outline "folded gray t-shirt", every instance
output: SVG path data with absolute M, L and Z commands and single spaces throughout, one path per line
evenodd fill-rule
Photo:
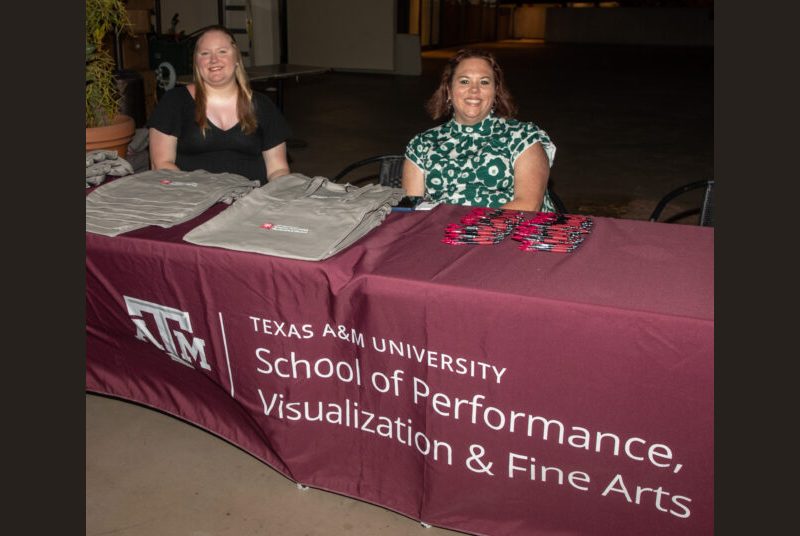
M 312 178 L 296 173 L 282 177 L 254 190 L 221 213 L 186 234 L 183 240 L 197 244 L 305 260 L 323 260 L 341 251 L 379 225 L 404 194 L 402 189 L 373 185 L 359 187 L 349 184 L 336 184 L 323 177 Z
M 259 182 L 239 175 L 228 173 L 211 173 L 201 170 L 188 172 L 172 170 L 153 170 L 123 177 L 101 185 L 86 197 L 86 231 L 94 233 L 113 236 L 151 225 L 156 225 L 167 228 L 184 222 L 199 215 L 217 202 L 230 203 L 258 186 Z

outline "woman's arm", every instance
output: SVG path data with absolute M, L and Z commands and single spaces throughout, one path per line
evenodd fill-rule
M 542 205 L 548 181 L 550 169 L 548 158 L 540 143 L 534 143 L 518 156 L 514 165 L 514 199 L 501 208 L 530 211 L 539 211 Z
M 262 152 L 266 167 L 267 179 L 270 181 L 281 176 L 289 174 L 290 170 L 288 162 L 286 143 L 284 142 Z
M 421 197 L 425 195 L 424 174 L 423 170 L 406 158 L 403 165 L 402 184 L 406 196 L 417 196 Z
M 177 151 L 177 137 L 162 133 L 154 128 L 149 128 L 149 149 L 151 169 L 155 170 L 162 169 L 168 169 L 177 170 L 179 169 L 175 163 Z

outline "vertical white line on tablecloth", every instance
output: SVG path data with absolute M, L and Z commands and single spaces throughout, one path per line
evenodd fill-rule
M 220 324 L 222 338 L 225 351 L 226 360 L 228 368 L 230 384 L 230 393 L 232 398 L 234 398 L 234 388 L 232 376 L 232 370 L 231 368 L 224 327 L 223 317 L 221 312 L 218 312 Z

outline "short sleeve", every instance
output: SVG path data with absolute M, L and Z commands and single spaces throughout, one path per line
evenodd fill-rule
M 270 98 L 260 93 L 254 92 L 253 97 L 257 119 L 261 133 L 261 145 L 262 151 L 270 149 L 287 140 L 291 134 L 291 130 L 288 123 Z
M 177 137 L 181 136 L 182 114 L 186 113 L 184 109 L 187 105 L 186 96 L 189 96 L 189 104 L 193 105 L 193 101 L 187 90 L 184 86 L 177 86 L 163 94 L 147 121 L 147 127 L 155 129 L 165 134 Z M 189 111 L 193 116 L 193 109 Z
M 425 158 L 430 148 L 430 144 L 425 141 L 423 132 L 413 137 L 407 145 L 405 153 L 405 157 L 415 164 L 419 168 L 424 170 L 425 168 L 424 164 Z
M 514 130 L 518 131 L 512 135 L 511 156 L 512 166 L 516 161 L 517 157 L 533 144 L 540 143 L 546 154 L 550 165 L 552 167 L 555 155 L 556 147 L 545 131 L 541 129 L 533 123 L 523 122 L 518 122 Z

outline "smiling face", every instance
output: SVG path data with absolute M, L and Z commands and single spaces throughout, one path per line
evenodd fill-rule
M 218 87 L 234 82 L 236 65 L 238 60 L 238 53 L 229 36 L 221 31 L 212 30 L 200 37 L 196 45 L 195 58 L 198 74 L 207 85 Z
M 491 64 L 482 58 L 467 58 L 460 62 L 454 71 L 450 91 L 450 97 L 452 102 L 455 120 L 460 124 L 471 125 L 480 122 L 488 116 L 494 104 L 495 96 L 495 80 Z

